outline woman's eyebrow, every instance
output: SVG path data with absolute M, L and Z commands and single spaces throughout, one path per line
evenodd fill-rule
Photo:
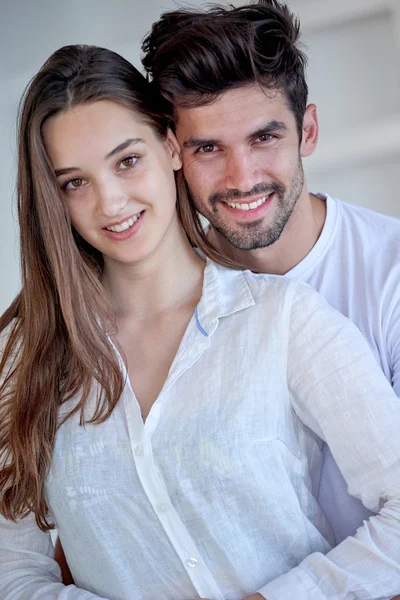
M 126 149 L 130 146 L 134 144 L 141 143 L 145 143 L 145 139 L 139 137 L 137 138 L 130 138 L 126 140 L 120 144 L 110 152 L 106 155 L 105 159 L 107 160 L 112 157 L 116 154 Z
M 145 139 L 139 137 L 137 138 L 130 138 L 126 140 L 120 144 L 106 155 L 105 158 L 107 160 L 122 151 L 126 149 L 130 146 L 139 143 L 145 143 Z M 72 172 L 81 171 L 80 167 L 67 167 L 69 168 L 56 169 L 55 172 L 56 177 L 72 173 Z

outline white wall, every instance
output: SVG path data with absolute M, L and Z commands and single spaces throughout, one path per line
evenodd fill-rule
M 400 2 L 389 0 L 310 0 L 306 1 L 292 0 L 291 5 L 302 13 L 305 25 L 304 38 L 310 58 L 308 77 L 310 92 L 310 101 L 317 103 L 320 123 L 320 142 L 314 155 L 305 161 L 305 165 L 310 189 L 327 191 L 344 200 L 400 217 L 400 207 L 397 198 L 397 175 L 400 165 Z
M 310 189 L 327 191 L 347 201 L 361 204 L 389 214 L 400 215 L 397 199 L 397 175 L 400 165 L 400 87 L 399 72 L 400 34 L 399 17 L 400 3 L 395 0 L 287 0 L 302 19 L 305 43 L 310 59 L 309 70 L 310 100 L 318 104 L 321 124 L 321 136 L 318 150 L 305 164 Z M 69 43 L 92 43 L 112 48 L 139 66 L 140 39 L 162 11 L 176 7 L 174 1 L 104 0 L 0 0 L 0 176 L 2 183 L 0 194 L 0 313 L 7 307 L 19 289 L 18 250 L 15 198 L 15 123 L 18 101 L 25 85 L 44 61 L 56 48 Z

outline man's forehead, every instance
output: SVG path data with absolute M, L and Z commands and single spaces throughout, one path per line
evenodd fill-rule
M 290 125 L 290 121 L 295 120 L 288 107 L 284 94 L 278 90 L 267 90 L 257 85 L 253 84 L 225 91 L 221 94 L 211 103 L 205 105 L 188 108 L 175 107 L 176 125 L 178 137 L 197 136 L 213 136 L 218 132 L 227 132 L 233 128 L 242 130 L 261 127 L 271 121 L 283 121 Z

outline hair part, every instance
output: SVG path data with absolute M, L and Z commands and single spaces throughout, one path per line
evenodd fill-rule
M 239 7 L 216 5 L 207 10 L 184 9 L 164 13 L 152 27 L 142 44 L 142 63 L 149 77 L 156 85 L 164 97 L 176 107 L 194 107 L 212 103 L 222 92 L 257 82 L 264 89 L 282 91 L 290 109 L 294 114 L 300 141 L 302 137 L 302 124 L 307 103 L 308 89 L 305 77 L 306 57 L 299 47 L 300 26 L 298 21 L 286 5 L 276 0 L 259 0 L 259 2 Z

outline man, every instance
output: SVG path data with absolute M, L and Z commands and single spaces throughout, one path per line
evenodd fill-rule
M 185 10 L 166 13 L 153 26 L 143 45 L 143 65 L 155 84 L 173 105 L 176 134 L 181 147 L 184 173 L 194 206 L 209 222 L 208 239 L 220 253 L 254 271 L 300 278 L 316 289 L 335 307 L 351 319 L 365 335 L 377 360 L 396 391 L 400 396 L 400 226 L 397 220 L 321 195 L 308 194 L 301 161 L 315 150 L 318 136 L 317 110 L 314 104 L 307 105 L 307 87 L 304 71 L 306 59 L 298 47 L 299 25 L 287 7 L 276 0 L 262 0 L 256 4 L 236 8 L 216 7 L 204 12 Z M 339 542 L 354 532 L 370 515 L 358 500 L 350 496 L 329 450 L 325 447 L 325 462 L 321 482 L 315 482 L 319 489 L 319 500 Z

